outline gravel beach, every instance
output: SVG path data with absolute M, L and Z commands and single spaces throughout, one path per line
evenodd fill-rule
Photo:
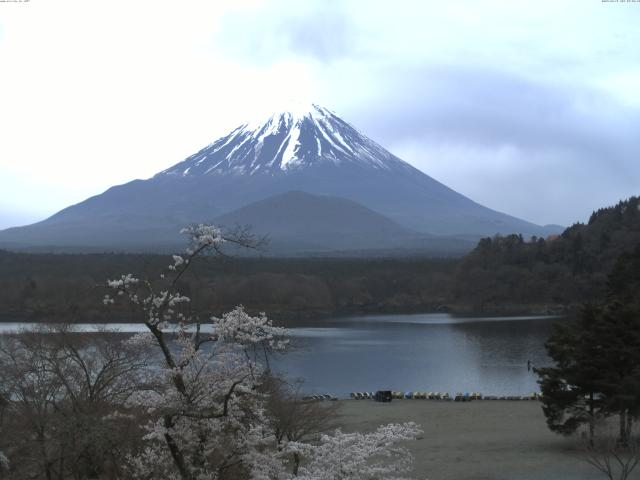
M 606 478 L 580 457 L 580 442 L 574 438 L 565 438 L 550 432 L 546 426 L 540 403 L 536 401 L 493 401 L 449 402 L 422 400 L 395 400 L 390 403 L 378 403 L 371 400 L 342 400 L 341 405 L 341 424 L 344 431 L 371 431 L 381 424 L 413 421 L 422 425 L 424 436 L 408 445 L 415 458 L 413 478 L 435 480 L 594 480 Z M 640 478 L 640 472 L 630 478 Z

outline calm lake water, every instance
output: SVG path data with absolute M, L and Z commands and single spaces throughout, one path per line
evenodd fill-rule
M 304 391 L 311 393 L 329 393 L 343 398 L 355 391 L 374 391 L 380 389 L 411 391 L 469 392 L 477 391 L 487 395 L 523 395 L 538 390 L 535 374 L 526 367 L 529 359 L 534 367 L 549 364 L 543 345 L 551 331 L 552 324 L 561 319 L 552 317 L 464 317 L 445 314 L 415 314 L 411 315 L 373 315 L 319 320 L 316 326 L 292 329 L 294 351 L 275 357 L 271 367 L 293 378 L 304 378 Z M 130 333 L 144 330 L 142 324 L 115 324 L 109 326 Z M 0 323 L 0 333 L 16 330 L 29 325 L 21 323 Z M 94 324 L 85 324 L 77 327 L 83 331 L 94 331 L 101 327 Z
M 534 373 L 526 368 L 529 359 L 535 367 L 550 363 L 543 346 L 557 318 L 543 317 L 456 317 L 446 314 L 420 314 L 416 315 L 389 315 L 343 318 L 323 322 L 322 327 L 296 329 L 294 343 L 299 349 L 277 359 L 274 368 L 292 377 L 304 378 L 304 391 L 316 393 L 330 393 L 343 397 L 354 391 L 373 391 L 384 389 L 405 391 L 480 392 L 486 395 L 520 395 L 539 390 Z

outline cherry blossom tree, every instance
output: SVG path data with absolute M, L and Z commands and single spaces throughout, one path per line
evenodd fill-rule
M 131 402 L 154 416 L 145 438 L 150 444 L 143 454 L 131 459 L 132 473 L 140 477 L 194 479 L 227 478 L 281 478 L 284 472 L 282 463 L 272 451 L 273 434 L 267 429 L 263 403 L 264 395 L 258 390 L 265 372 L 259 358 L 286 347 L 286 329 L 275 327 L 265 315 L 251 316 L 240 306 L 220 317 L 211 317 L 203 322 L 189 311 L 190 299 L 179 292 L 176 286 L 195 258 L 210 251 L 219 252 L 224 242 L 244 243 L 236 238 L 225 238 L 217 227 L 205 225 L 196 225 L 181 231 L 190 237 L 191 243 L 184 256 L 174 255 L 173 261 L 155 282 L 139 279 L 130 274 L 108 281 L 108 286 L 117 294 L 103 298 L 105 304 L 113 303 L 117 297 L 124 297 L 141 311 L 148 331 L 132 338 L 129 342 L 157 346 L 161 354 L 161 367 L 154 372 L 157 388 L 154 392 L 145 391 L 132 398 Z
M 77 334 L 69 325 L 40 325 L 33 331 L 25 331 L 0 336 L 0 448 L 4 454 L 0 459 L 0 478 L 4 469 L 10 479 L 46 478 L 52 480 L 71 478 L 122 478 L 123 472 L 120 467 L 123 451 L 135 451 L 140 442 L 139 414 L 125 405 L 129 396 L 145 388 L 146 352 L 123 344 L 121 334 L 103 330 L 90 335 Z
M 4 421 L 4 416 L 6 408 L 9 402 L 5 397 L 5 393 L 0 390 L 0 435 L 2 435 L 3 431 L 2 429 Z M 8 459 L 2 450 L 0 450 L 0 478 L 3 478 L 3 473 L 9 469 L 9 461 Z
M 371 480 L 375 479 L 398 480 L 406 477 L 398 476 L 410 472 L 412 468 L 413 458 L 407 448 L 396 444 L 414 439 L 423 432 L 414 422 L 401 424 L 389 424 L 369 433 L 344 433 L 339 430 L 330 435 L 322 435 L 318 444 L 291 443 L 287 449 L 300 452 L 304 460 L 299 470 L 297 478 L 303 480 Z
M 269 425 L 275 436 L 278 450 L 282 451 L 290 442 L 305 442 L 314 441 L 319 435 L 336 429 L 340 406 L 338 402 L 313 401 L 303 395 L 301 391 L 303 380 L 298 380 L 292 383 L 275 376 L 270 376 L 262 387 L 267 394 L 266 408 Z M 293 474 L 297 476 L 302 458 L 299 450 L 295 449 L 290 452 L 291 468 Z
M 2 451 L 0 451 L 0 478 L 2 478 L 4 472 L 9 469 L 9 461 Z
M 128 273 L 106 283 L 112 292 L 103 298 L 106 306 L 124 298 L 140 311 L 147 331 L 128 339 L 129 344 L 155 347 L 160 359 L 157 368 L 151 370 L 153 390 L 142 390 L 128 400 L 130 405 L 142 409 L 152 417 L 144 438 L 148 442 L 144 452 L 128 457 L 131 477 L 191 480 L 249 478 L 259 480 L 296 478 L 311 479 L 366 479 L 389 478 L 409 470 L 411 463 L 409 452 L 395 443 L 415 438 L 420 431 L 414 424 L 388 425 L 368 434 L 346 434 L 339 431 L 332 435 L 324 435 L 316 442 L 284 441 L 275 435 L 267 406 L 267 389 L 262 388 L 269 376 L 268 359 L 272 353 L 286 349 L 288 330 L 275 326 L 263 313 L 253 317 L 240 306 L 219 317 L 199 318 L 190 310 L 191 299 L 179 292 L 179 283 L 196 258 L 209 252 L 221 254 L 224 243 L 252 247 L 250 237 L 226 236 L 217 227 L 199 224 L 182 230 L 191 240 L 185 255 L 174 255 L 171 264 L 154 280 L 140 279 Z M 290 463 L 293 452 L 298 461 L 294 472 Z

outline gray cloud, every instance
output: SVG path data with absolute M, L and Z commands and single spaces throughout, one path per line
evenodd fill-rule
M 350 53 L 353 46 L 352 41 L 353 28 L 348 17 L 324 6 L 323 8 L 291 22 L 283 21 L 279 26 L 282 31 L 290 50 L 295 53 L 306 56 L 310 56 L 325 62 L 338 58 L 344 57 Z
M 354 53 L 357 35 L 357 29 L 352 19 L 338 2 L 325 2 L 314 4 L 307 4 L 307 8 L 280 8 L 286 5 L 270 4 L 270 8 L 246 12 L 233 12 L 226 15 L 222 23 L 222 28 L 217 37 L 217 41 L 226 53 L 253 63 L 270 63 L 297 56 L 322 62 L 327 62 L 346 57 Z
M 377 102 L 346 112 L 352 122 L 370 136 L 440 180 L 488 206 L 541 223 L 569 223 L 586 218 L 591 210 L 615 202 L 625 196 L 640 193 L 640 135 L 640 111 L 620 104 L 605 94 L 583 86 L 544 83 L 495 70 L 451 67 L 391 69 L 378 72 Z
M 617 146 L 626 150 L 640 148 L 640 138 L 635 138 L 633 132 L 640 131 L 640 111 L 617 104 L 604 94 L 583 87 L 550 85 L 533 81 L 497 71 L 451 67 L 420 69 L 387 73 L 385 81 L 381 82 L 377 96 L 380 101 L 366 107 L 366 112 L 353 111 L 361 125 L 385 141 L 397 141 L 406 138 L 427 137 L 437 142 L 452 141 L 484 146 L 510 144 L 529 149 L 580 149 L 590 152 L 607 153 Z

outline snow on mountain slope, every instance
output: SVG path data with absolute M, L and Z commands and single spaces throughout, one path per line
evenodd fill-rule
M 178 164 L 157 175 L 195 176 L 200 175 L 254 175 L 259 174 L 280 175 L 302 168 L 321 165 L 338 167 L 346 164 L 365 169 L 381 170 L 412 169 L 411 167 L 359 132 L 352 126 L 327 109 L 315 104 L 306 106 L 300 105 L 275 114 L 262 121 L 246 123 Z

